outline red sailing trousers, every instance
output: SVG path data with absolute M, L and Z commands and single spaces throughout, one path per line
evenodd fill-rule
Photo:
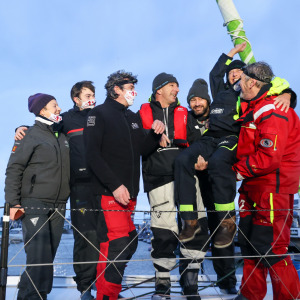
M 114 197 L 102 195 L 101 198 L 101 210 L 114 210 L 112 211 L 101 211 L 99 221 L 98 227 L 100 230 L 100 251 L 99 262 L 97 266 L 97 280 L 96 284 L 97 290 L 97 300 L 116 300 L 121 290 L 122 279 L 126 265 L 126 261 L 130 260 L 137 247 L 136 229 L 132 220 L 132 212 L 135 208 L 136 202 L 135 198 L 131 199 L 129 204 L 125 206 L 117 202 Z
M 300 297 L 300 284 L 298 275 L 296 270 L 292 263 L 291 258 L 287 255 L 287 251 L 290 240 L 290 231 L 293 213 L 293 199 L 294 195 L 264 192 L 240 191 L 239 205 L 240 213 L 239 240 L 243 256 L 249 256 L 244 260 L 243 277 L 241 287 L 241 291 L 243 296 L 250 300 L 263 300 L 267 291 L 266 279 L 269 270 L 273 288 L 273 300 L 281 300 L 296 299 Z M 252 256 L 266 255 L 266 257 L 248 259 Z

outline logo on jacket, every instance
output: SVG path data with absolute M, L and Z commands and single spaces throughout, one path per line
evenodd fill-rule
M 39 217 L 34 217 L 36 218 L 31 218 L 30 220 L 35 227 L 39 219 Z
M 260 142 L 261 146 L 268 148 L 273 146 L 273 141 L 269 139 L 262 139 Z
M 138 129 L 139 127 L 140 126 L 136 123 L 131 123 L 132 128 L 134 129 Z
M 65 146 L 69 148 L 69 144 L 68 141 L 65 140 Z
M 217 108 L 213 109 L 210 113 L 211 114 L 221 114 L 225 111 L 224 110 L 223 108 Z
M 95 126 L 95 124 L 96 116 L 89 116 L 87 120 L 87 127 L 91 126 Z
M 13 146 L 12 151 L 12 153 L 16 153 L 15 152 L 17 148 L 17 146 Z

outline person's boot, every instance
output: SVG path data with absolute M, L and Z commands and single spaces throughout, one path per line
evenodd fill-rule
M 156 278 L 155 285 L 155 292 L 152 296 L 152 300 L 166 300 L 170 299 L 170 295 L 171 283 L 169 276 L 168 278 Z
M 182 290 L 182 294 L 186 296 L 187 300 L 200 300 L 201 298 L 198 292 L 198 276 L 199 270 L 197 269 L 186 269 L 181 275 L 180 279 L 180 283 Z
M 179 238 L 180 242 L 185 243 L 190 241 L 194 239 L 196 234 L 201 231 L 201 227 L 199 226 L 197 218 L 193 220 L 183 220 L 183 228 L 179 235 Z
M 237 231 L 236 224 L 235 225 L 236 217 L 234 216 L 228 219 L 224 219 L 221 223 L 215 234 L 214 239 L 214 247 L 217 248 L 225 248 L 232 244 L 234 238 Z

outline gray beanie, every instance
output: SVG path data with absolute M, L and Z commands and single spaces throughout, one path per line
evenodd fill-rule
M 208 87 L 207 82 L 203 79 L 199 78 L 201 79 L 196 79 L 193 84 L 189 91 L 187 98 L 188 105 L 189 103 L 190 105 L 190 100 L 194 97 L 199 97 L 207 100 L 207 101 L 209 105 L 211 104 L 211 100 L 209 95 L 208 92 Z

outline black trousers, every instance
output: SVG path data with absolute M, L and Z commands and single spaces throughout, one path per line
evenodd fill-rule
M 100 208 L 98 207 L 96 197 L 93 193 L 91 187 L 88 183 L 78 183 L 78 182 L 71 186 L 70 203 L 71 201 L 71 217 L 72 223 L 75 228 L 73 228 L 74 239 L 73 262 L 81 262 L 82 264 L 73 264 L 75 275 L 74 279 L 77 285 L 77 288 L 81 293 L 89 288 L 96 278 L 96 269 L 99 256 L 99 242 L 97 236 L 97 225 L 98 211 L 93 210 Z M 90 263 L 84 264 L 86 261 L 90 262 L 95 261 L 95 264 Z M 89 211 L 91 208 L 93 211 Z M 76 231 L 80 231 L 80 234 Z
M 203 171 L 201 172 L 197 172 L 197 176 L 199 180 L 200 188 L 203 201 L 205 206 L 207 210 L 208 226 L 211 234 L 215 231 L 219 223 L 219 218 L 214 208 L 214 202 L 212 190 L 212 187 L 209 181 L 209 177 L 207 171 Z M 217 281 L 222 280 L 218 284 L 219 288 L 223 289 L 227 289 L 235 287 L 237 280 L 235 274 L 235 262 L 234 258 L 222 258 L 218 259 L 212 259 L 214 269 L 217 275 Z M 234 256 L 235 252 L 234 242 L 229 246 L 225 248 L 215 248 L 213 242 L 213 236 L 212 238 L 211 246 L 212 256 L 216 257 Z
M 231 211 L 234 215 L 234 200 L 236 193 L 236 176 L 232 169 L 232 166 L 236 159 L 236 149 L 238 137 L 233 135 L 220 138 L 215 138 L 207 136 L 204 136 L 179 154 L 175 161 L 175 191 L 180 210 L 180 205 L 191 205 L 196 206 L 196 195 L 195 178 L 196 172 L 194 166 L 199 155 L 203 156 L 206 161 L 208 161 L 208 172 L 211 185 L 215 208 L 218 212 L 219 219 L 223 219 L 227 213 L 226 211 Z M 181 212 L 181 217 L 185 220 L 197 219 L 197 212 L 189 211 Z
M 25 214 L 22 220 L 22 224 L 24 243 L 25 245 L 30 239 L 30 242 L 25 246 L 26 260 L 26 264 L 52 264 L 55 258 L 56 252 L 60 242 L 63 229 L 64 219 L 61 215 L 54 211 L 55 208 L 59 210 L 63 216 L 65 213 L 65 204 L 53 205 L 41 202 L 42 201 L 36 201 L 36 203 L 30 203 L 31 207 L 39 208 L 41 209 L 35 209 L 25 208 Z M 19 290 L 17 300 L 26 300 L 41 299 L 36 290 L 38 290 L 43 299 L 47 299 L 47 295 L 51 292 L 53 281 L 53 265 L 48 265 L 44 266 L 27 266 L 22 275 L 18 286 Z M 27 205 L 22 202 L 22 206 L 26 207 Z

